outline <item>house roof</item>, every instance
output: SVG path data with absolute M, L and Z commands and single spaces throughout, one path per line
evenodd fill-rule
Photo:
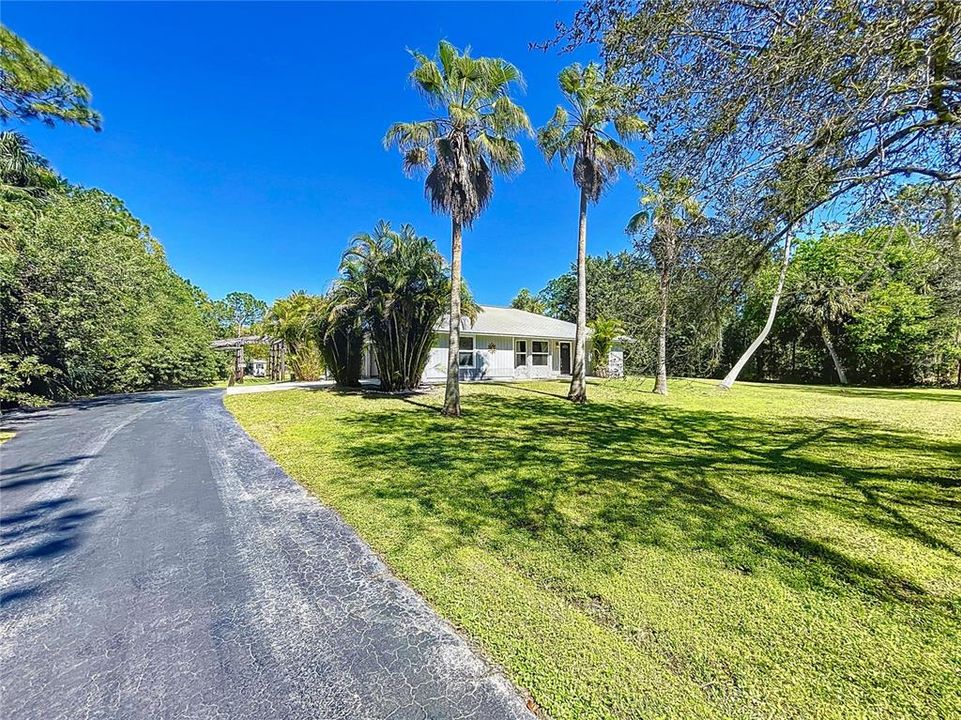
M 476 321 L 472 324 L 469 318 L 462 317 L 461 331 L 472 334 L 525 337 L 574 340 L 576 331 L 576 324 L 538 314 L 512 308 L 482 305 Z M 448 316 L 444 316 L 437 326 L 437 332 L 445 332 L 449 325 Z

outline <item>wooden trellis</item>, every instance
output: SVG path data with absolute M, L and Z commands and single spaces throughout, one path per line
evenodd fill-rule
M 268 376 L 272 381 L 283 381 L 286 376 L 286 342 L 282 339 L 271 340 L 269 347 L 267 370 Z
M 266 336 L 244 336 L 240 337 L 217 340 L 211 344 L 214 349 L 222 351 L 232 351 L 234 355 L 233 372 L 228 380 L 228 384 L 240 383 L 244 382 L 246 362 L 244 351 L 245 346 L 255 344 L 265 344 L 269 345 L 268 366 L 268 374 L 271 380 L 283 380 L 286 376 L 286 343 L 281 339 L 277 339 Z

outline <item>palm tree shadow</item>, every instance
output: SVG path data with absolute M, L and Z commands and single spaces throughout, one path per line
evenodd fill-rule
M 561 546 L 588 562 L 623 557 L 627 546 L 644 544 L 713 554 L 734 572 L 773 572 L 781 581 L 801 587 L 816 586 L 834 592 L 845 586 L 876 597 L 920 604 L 943 603 L 912 581 L 839 545 L 802 534 L 780 518 L 794 508 L 826 513 L 957 558 L 961 556 L 945 524 L 922 524 L 911 515 L 934 516 L 959 509 L 946 494 L 961 483 L 945 471 L 961 452 L 961 444 L 920 438 L 871 422 L 836 419 L 825 424 L 803 419 L 785 420 L 776 428 L 742 416 L 664 406 L 649 411 L 596 401 L 579 407 L 554 394 L 507 384 L 516 394 L 482 394 L 477 410 L 468 405 L 468 420 L 458 424 L 444 423 L 433 406 L 406 400 L 417 407 L 411 412 L 360 412 L 343 420 L 350 439 L 336 450 L 372 477 L 384 467 L 401 469 L 390 480 L 357 490 L 417 508 L 410 516 L 432 515 L 454 530 L 447 543 L 464 546 L 477 542 Z M 859 453 L 911 452 L 930 462 L 916 465 L 908 484 L 896 471 L 851 461 Z M 770 477 L 767 485 L 738 489 L 736 477 Z M 543 438 L 563 438 L 564 453 Z M 920 486 L 928 489 L 921 497 L 910 491 Z M 804 488 L 789 492 L 781 488 L 800 485 Z

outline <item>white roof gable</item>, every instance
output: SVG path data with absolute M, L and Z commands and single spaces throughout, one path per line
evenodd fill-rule
M 472 324 L 468 318 L 462 317 L 461 331 L 472 334 L 510 336 L 574 340 L 576 331 L 576 324 L 538 314 L 512 308 L 482 305 L 476 321 Z M 444 332 L 448 329 L 449 323 L 448 316 L 444 316 L 438 324 L 437 331 Z

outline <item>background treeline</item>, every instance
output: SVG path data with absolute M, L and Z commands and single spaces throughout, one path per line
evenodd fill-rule
M 18 132 L 0 133 L 0 347 L 0 402 L 37 403 L 45 399 L 58 400 L 85 395 L 206 384 L 215 378 L 224 359 L 209 348 L 217 326 L 214 306 L 202 291 L 177 275 L 168 265 L 161 244 L 150 234 L 150 229 L 128 211 L 120 200 L 100 190 L 80 188 L 55 175 Z
M 771 333 L 745 369 L 745 377 L 755 380 L 873 384 L 961 384 L 961 247 L 954 236 L 881 226 L 802 239 L 797 246 L 787 273 L 783 299 Z M 735 362 L 763 327 L 781 262 L 776 253 L 762 256 L 759 268 L 744 280 L 724 272 L 726 265 L 695 254 L 675 275 L 670 298 L 672 321 L 669 327 L 668 358 L 672 374 L 680 376 L 720 376 Z M 642 251 L 588 257 L 588 319 L 615 318 L 632 341 L 625 348 L 625 368 L 632 374 L 651 375 L 655 372 L 658 277 L 653 260 Z M 576 275 L 573 268 L 534 295 L 523 289 L 513 305 L 574 322 L 577 313 Z

